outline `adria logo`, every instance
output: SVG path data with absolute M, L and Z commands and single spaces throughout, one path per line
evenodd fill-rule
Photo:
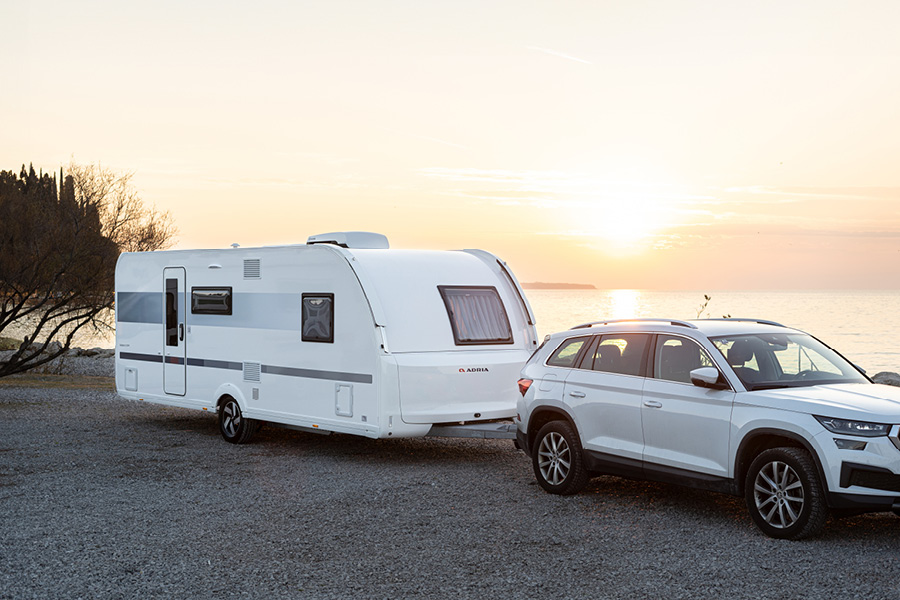
M 461 368 L 459 369 L 459 373 L 475 373 L 482 372 L 486 373 L 489 372 L 489 368 L 484 368 L 479 367 L 475 368 Z

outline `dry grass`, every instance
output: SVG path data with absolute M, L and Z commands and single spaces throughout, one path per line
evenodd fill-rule
M 5 337 L 0 336 L 0 351 L 4 351 L 13 350 L 17 349 L 21 343 L 21 341 L 13 338 Z
M 115 392 L 115 379 L 111 377 L 68 375 L 38 374 L 26 373 L 24 374 L 7 376 L 0 379 L 0 386 L 16 387 L 45 388 L 92 389 Z

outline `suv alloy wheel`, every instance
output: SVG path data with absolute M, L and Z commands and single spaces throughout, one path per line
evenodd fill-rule
M 809 453 L 797 448 L 774 448 L 760 453 L 750 466 L 745 482 L 745 499 L 750 515 L 757 526 L 770 537 L 784 539 L 800 539 L 816 535 L 823 529 L 828 517 L 828 511 L 815 465 Z
M 538 482 L 544 490 L 555 494 L 570 495 L 578 493 L 587 483 L 589 476 L 585 468 L 579 437 L 572 426 L 566 421 L 557 420 L 546 423 L 539 431 L 535 439 L 532 461 L 535 474 Z

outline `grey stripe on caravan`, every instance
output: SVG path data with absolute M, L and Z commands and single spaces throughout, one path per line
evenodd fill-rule
M 232 370 L 242 370 L 243 366 L 241 362 L 224 361 L 220 360 L 188 358 L 187 363 L 188 366 L 194 366 L 225 369 Z
M 321 379 L 343 381 L 358 383 L 373 383 L 373 376 L 369 374 L 363 374 L 339 372 L 326 371 L 288 367 L 282 367 L 266 365 L 262 365 L 262 372 L 271 374 L 305 378 Z
M 268 365 L 262 365 L 261 369 L 263 373 L 293 377 L 353 382 L 358 383 L 373 383 L 373 376 L 369 374 L 364 374 L 284 367 Z M 243 363 L 238 362 L 209 359 L 187 358 L 187 366 L 239 370 L 243 370 Z M 119 358 L 129 360 L 137 360 L 151 362 L 163 362 L 163 356 L 126 352 L 119 352 Z
M 163 323 L 163 294 L 156 292 L 151 293 L 143 292 L 117 292 L 116 297 L 117 320 L 121 322 L 148 323 Z
M 126 352 L 119 352 L 119 358 L 125 360 L 135 360 L 151 362 L 163 362 L 163 355 L 155 355 L 138 353 Z

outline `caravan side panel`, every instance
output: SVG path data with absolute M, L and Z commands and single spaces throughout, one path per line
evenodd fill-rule
M 141 399 L 148 394 L 161 393 L 163 386 L 163 369 L 162 342 L 164 334 L 164 295 L 162 291 L 164 260 L 151 254 L 125 253 L 120 256 L 116 269 L 116 387 L 121 396 L 132 399 Z M 185 405 L 183 398 L 173 398 L 173 404 Z
M 381 417 L 379 384 L 381 345 L 366 298 L 345 257 L 325 247 L 291 247 L 213 251 L 178 251 L 123 255 L 118 270 L 117 388 L 122 396 L 167 404 L 215 410 L 223 392 L 236 398 L 247 418 L 377 437 L 391 423 Z M 184 317 L 186 388 L 183 395 L 167 392 L 163 377 L 165 322 L 165 269 L 176 266 L 185 268 L 184 299 L 187 309 Z M 215 301 L 219 292 L 227 296 L 227 311 L 203 310 L 202 301 Z M 327 318 L 316 321 L 316 310 Z

